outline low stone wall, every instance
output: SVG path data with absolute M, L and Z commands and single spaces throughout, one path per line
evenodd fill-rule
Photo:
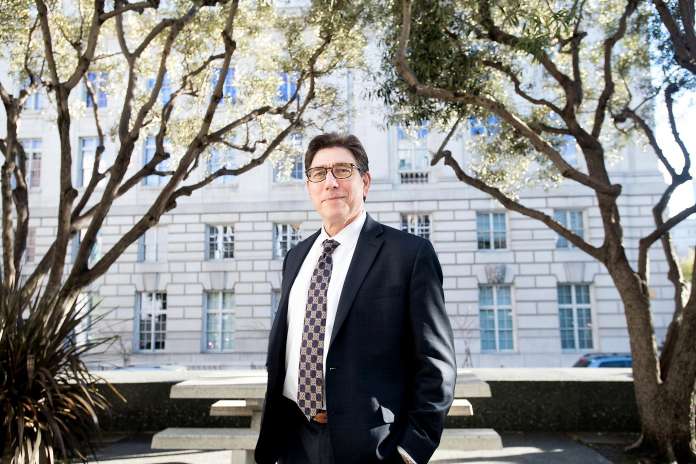
M 474 407 L 474 416 L 449 418 L 448 426 L 493 428 L 498 431 L 598 431 L 627 432 L 640 430 L 630 369 L 502 369 L 470 369 L 480 378 L 488 383 L 492 394 L 492 398 L 468 398 Z M 115 374 L 104 373 L 104 377 L 111 382 L 127 400 L 125 404 L 104 388 L 113 405 L 111 414 L 100 417 L 103 429 L 110 432 L 157 431 L 170 427 L 248 426 L 249 418 L 211 417 L 208 412 L 213 400 L 169 399 L 171 385 L 185 379 L 212 374 L 197 372 L 182 372 L 153 375 L 141 372 L 131 374 L 122 372 Z M 222 371 L 213 374 L 224 378 L 226 373 Z

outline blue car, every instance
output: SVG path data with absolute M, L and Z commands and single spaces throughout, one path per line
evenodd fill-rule
M 631 354 L 623 353 L 589 353 L 582 356 L 572 367 L 608 368 L 619 368 L 632 367 L 632 358 Z

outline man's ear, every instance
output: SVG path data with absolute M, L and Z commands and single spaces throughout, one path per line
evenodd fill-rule
M 363 183 L 363 187 L 364 191 L 363 196 L 363 201 L 366 201 L 367 196 L 371 183 L 371 176 L 369 172 L 363 172 L 361 176 Z

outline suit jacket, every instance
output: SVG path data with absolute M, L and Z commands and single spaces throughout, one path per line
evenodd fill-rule
M 340 297 L 332 333 L 324 348 L 328 349 L 325 377 L 325 403 L 336 464 L 397 462 L 397 446 L 401 446 L 418 464 L 425 464 L 438 446 L 445 418 L 453 399 L 456 371 L 452 329 L 445 308 L 442 286 L 442 270 L 430 241 L 377 223 L 368 215 L 359 237 Z M 268 381 L 264 410 L 254 459 L 261 464 L 273 464 L 285 452 L 288 436 L 289 402 L 282 399 L 285 368 L 288 302 L 290 290 L 308 251 L 318 236 L 317 232 L 291 249 L 285 257 L 280 303 L 270 334 L 267 359 Z

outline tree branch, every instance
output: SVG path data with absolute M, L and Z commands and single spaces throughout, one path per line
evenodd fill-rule
M 124 2 L 122 6 L 120 6 L 111 11 L 101 14 L 100 19 L 102 23 L 113 17 L 120 17 L 126 12 L 131 11 L 135 11 L 141 14 L 148 8 L 157 8 L 159 0 L 154 1 L 148 0 L 143 1 L 134 3 L 130 3 Z
M 406 55 L 406 51 L 410 33 L 411 13 L 411 0 L 402 0 L 403 9 L 402 22 L 397 53 L 395 59 L 395 65 L 399 74 L 413 92 L 419 95 L 439 100 L 473 105 L 484 108 L 500 117 L 526 137 L 535 148 L 549 158 L 564 177 L 572 179 L 600 193 L 616 198 L 620 193 L 621 189 L 620 185 L 610 185 L 585 174 L 572 167 L 562 157 L 549 143 L 544 140 L 525 123 L 516 116 L 509 112 L 503 104 L 485 97 L 471 95 L 461 92 L 425 85 L 420 82 L 408 65 Z
M 619 21 L 619 26 L 616 32 L 607 38 L 604 42 L 604 77 L 604 88 L 599 98 L 595 111 L 593 127 L 591 133 L 594 138 L 598 138 L 600 134 L 605 117 L 608 103 L 615 90 L 615 86 L 612 75 L 612 55 L 614 47 L 618 41 L 622 39 L 626 32 L 628 17 L 634 13 L 638 5 L 638 0 L 628 0 L 623 13 Z
M 668 232 L 674 227 L 685 219 L 690 215 L 696 213 L 696 203 L 690 207 L 686 208 L 659 226 L 648 235 L 640 239 L 639 244 L 639 250 L 638 267 L 640 275 L 647 275 L 647 254 L 650 247 L 656 241 L 662 237 L 662 235 Z
M 527 207 L 505 195 L 503 192 L 496 188 L 488 185 L 484 182 L 467 174 L 453 157 L 450 151 L 444 151 L 445 164 L 451 167 L 459 180 L 491 196 L 500 202 L 506 209 L 515 211 L 521 214 L 539 221 L 565 238 L 575 246 L 591 256 L 601 262 L 605 262 L 606 258 L 606 253 L 604 248 L 598 248 L 586 242 L 583 238 L 561 225 L 551 217 L 537 210 Z

